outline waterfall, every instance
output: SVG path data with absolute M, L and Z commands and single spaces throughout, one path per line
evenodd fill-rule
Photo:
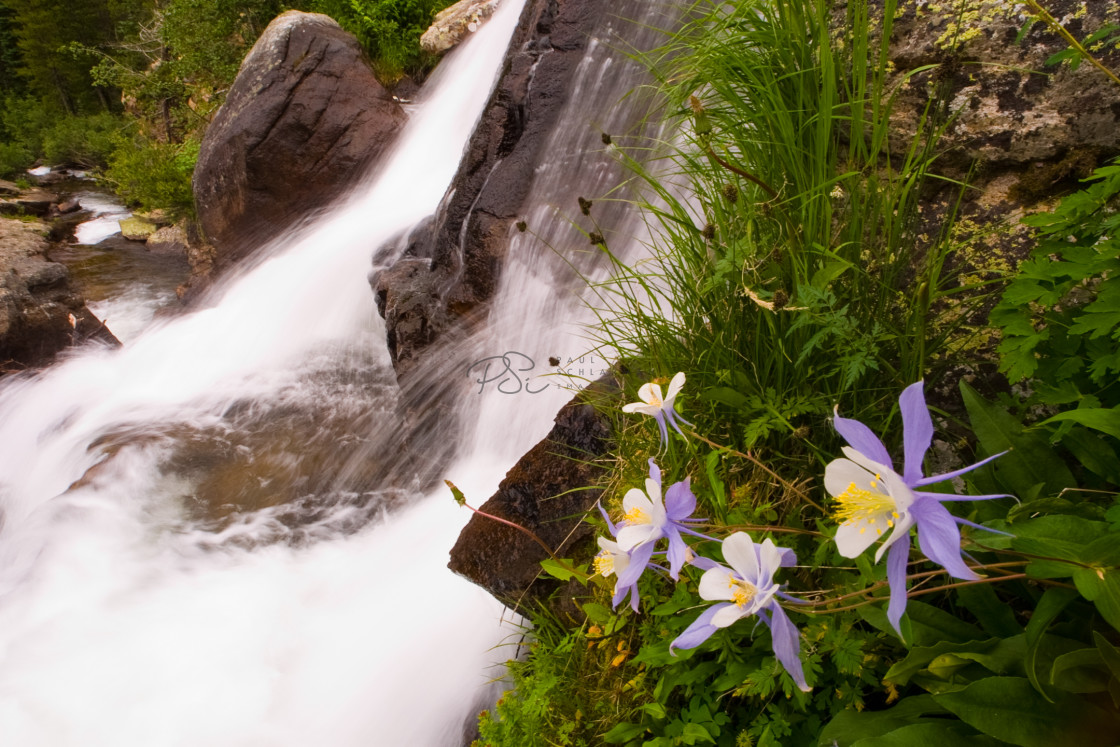
M 366 273 L 371 253 L 381 243 L 433 212 L 443 197 L 519 16 L 521 2 L 507 0 L 493 19 L 437 69 L 393 153 L 345 203 L 257 255 L 262 258 L 216 291 L 204 309 L 150 326 L 118 351 L 84 349 L 38 376 L 4 379 L 0 390 L 0 743 L 25 746 L 282 746 L 457 745 L 466 721 L 492 695 L 499 664 L 514 653 L 521 630 L 496 601 L 446 570 L 447 552 L 467 517 L 443 491 L 422 498 L 411 484 L 378 484 L 397 447 L 396 388 Z M 577 360 L 588 347 L 577 326 L 590 318 L 579 297 L 583 275 L 601 273 L 599 254 L 567 223 L 579 216 L 572 183 L 594 197 L 621 177 L 598 131 L 625 130 L 634 114 L 616 106 L 634 79 L 610 41 L 624 21 L 613 19 L 589 43 L 580 92 L 547 150 L 560 156 L 540 165 L 526 218 L 531 230 L 511 241 L 510 261 L 486 329 L 458 356 L 467 361 L 508 350 Z M 549 429 L 552 415 L 571 393 L 552 384 L 538 396 L 477 393 L 461 368 L 464 407 L 474 411 L 476 426 L 446 474 L 473 498 L 488 496 L 514 460 Z M 592 214 L 619 243 L 638 251 L 638 221 L 619 204 Z M 613 7 L 618 16 L 652 20 L 653 1 L 627 0 Z M 354 451 L 374 455 L 365 471 L 351 467 Z M 592 93 L 603 109 L 588 115 Z

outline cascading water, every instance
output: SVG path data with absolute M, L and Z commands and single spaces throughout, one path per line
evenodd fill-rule
M 208 308 L 151 327 L 117 351 L 87 350 L 35 378 L 6 379 L 0 393 L 0 743 L 24 746 L 455 745 L 477 704 L 491 696 L 496 664 L 514 653 L 519 630 L 501 623 L 503 609 L 488 595 L 446 571 L 447 552 L 466 517 L 445 494 L 416 499 L 413 486 L 376 482 L 389 470 L 382 463 L 336 475 L 356 452 L 394 461 L 397 392 L 365 273 L 371 250 L 434 210 L 447 187 L 519 14 L 521 3 L 509 0 L 492 20 L 436 72 L 395 153 L 348 204 L 267 251 L 263 260 L 221 289 Z M 543 267 L 572 262 L 591 275 L 593 246 L 547 260 L 564 242 L 555 206 L 575 204 L 557 185 L 581 183 L 556 160 L 542 165 L 528 219 L 539 242 L 518 238 L 487 330 L 461 356 L 466 360 L 520 347 L 533 356 L 578 357 L 576 275 Z M 546 395 L 473 397 L 465 406 L 479 412 L 477 433 L 446 473 L 473 498 L 489 495 L 512 460 L 546 432 L 552 415 L 569 394 L 553 386 Z M 607 51 L 608 27 L 589 44 L 584 84 L 611 107 L 634 82 Z M 588 99 L 573 96 L 569 122 L 556 130 L 595 138 L 617 124 L 603 111 L 587 116 Z M 575 170 L 590 195 L 615 179 L 602 152 Z M 622 213 L 602 212 L 595 216 L 621 236 L 637 229 Z M 653 2 L 629 0 L 614 9 L 620 17 L 647 18 Z M 548 150 L 573 154 L 591 145 L 555 140 Z M 501 422 L 501 440 L 488 436 Z

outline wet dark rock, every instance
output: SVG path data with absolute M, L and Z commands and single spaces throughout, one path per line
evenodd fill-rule
M 119 345 L 116 339 L 86 307 L 82 298 L 70 285 L 68 272 L 64 266 L 46 259 L 49 229 L 44 223 L 2 219 L 0 223 L 0 374 L 45 366 L 61 351 L 73 345 L 94 339 L 110 345 Z
M 404 254 L 402 271 L 382 273 L 375 284 L 398 377 L 406 378 L 426 348 L 455 323 L 470 324 L 479 306 L 493 297 L 512 226 L 521 216 L 524 199 L 532 182 L 540 151 L 555 126 L 596 22 L 611 10 L 609 4 L 585 0 L 529 0 L 524 10 L 495 90 L 482 115 L 428 239 L 413 246 Z M 431 260 L 426 269 L 416 258 Z
M 273 20 L 244 61 L 225 102 L 206 133 L 192 184 L 201 226 L 214 249 L 212 271 L 218 272 L 247 255 L 266 240 L 276 237 L 311 212 L 326 205 L 359 180 L 397 132 L 406 117 L 400 106 L 375 78 L 355 38 L 327 16 L 290 11 Z
M 594 486 L 607 469 L 594 461 L 607 453 L 612 438 L 609 421 L 596 406 L 617 406 L 621 393 L 613 376 L 607 375 L 596 381 L 559 411 L 552 431 L 517 462 L 500 484 L 497 492 L 479 510 L 511 521 L 534 532 L 560 557 L 593 553 L 592 528 L 581 520 L 600 497 L 600 488 L 579 489 Z M 541 599 L 558 585 L 552 581 L 538 578 L 541 572 L 540 561 L 548 557 L 542 548 L 523 532 L 476 514 L 464 528 L 451 552 L 449 569 L 491 592 L 499 600 L 514 608 L 528 598 Z

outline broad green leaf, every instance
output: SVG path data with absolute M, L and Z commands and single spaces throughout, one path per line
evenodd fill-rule
M 592 623 L 602 626 L 609 623 L 614 614 L 610 609 L 603 605 L 596 603 L 586 603 L 581 606 L 584 612 Z
M 607 744 L 624 744 L 644 734 L 646 729 L 643 725 L 626 722 L 618 724 L 601 737 Z
M 1115 570 L 1089 569 L 1079 568 L 1073 574 L 1073 579 L 1078 590 L 1085 598 L 1093 602 L 1098 611 L 1113 628 L 1120 631 L 1120 571 Z
M 984 399 L 962 380 L 960 388 L 972 427 L 983 449 L 990 455 L 1009 451 L 993 463 L 993 469 L 1006 486 L 1021 498 L 1034 486 L 1042 482 L 1049 491 L 1056 493 L 1076 482 L 1062 459 L 1056 455 L 1041 432 L 1024 432 L 1021 424 L 1003 408 Z
M 1093 693 L 1107 690 L 1110 674 L 1098 649 L 1090 647 L 1076 650 L 1055 658 L 1051 669 L 1050 684 L 1061 690 L 1076 693 Z
M 541 568 L 549 575 L 561 581 L 567 581 L 574 577 L 585 578 L 587 574 L 574 567 L 571 560 L 557 560 L 550 558 L 540 561 Z
M 686 723 L 682 732 L 681 737 L 683 744 L 690 745 L 705 743 L 715 744 L 715 740 L 707 729 L 702 725 L 695 723 Z
M 977 619 L 985 632 L 995 636 L 1011 637 L 1023 633 L 1023 628 L 1016 619 L 1013 608 L 1000 599 L 990 584 L 962 586 L 956 590 L 957 598 Z
M 947 710 L 941 706 L 930 695 L 919 695 L 905 698 L 890 708 L 880 711 L 865 711 L 845 710 L 840 713 L 821 730 L 818 742 L 818 747 L 853 747 L 858 741 L 888 734 L 900 728 L 928 721 L 923 716 L 944 714 Z
M 904 726 L 883 736 L 859 740 L 851 747 L 1000 747 L 1003 743 L 985 735 L 977 734 L 975 730 L 960 722 L 952 721 L 936 721 L 928 720 L 923 723 Z
M 1099 431 L 1120 440 L 1120 407 L 1108 409 L 1104 408 L 1088 408 L 1069 411 L 1057 414 L 1038 424 L 1042 426 L 1052 423 L 1069 421 L 1077 423 L 1091 429 Z
M 1048 697 L 1039 680 L 1038 663 L 1040 652 L 1040 645 L 1047 629 L 1067 605 L 1078 596 L 1074 590 L 1061 587 L 1050 587 L 1043 593 L 1026 627 L 1027 651 L 1025 665 L 1028 680 L 1037 692 Z
M 750 401 L 748 397 L 735 390 L 728 387 L 713 387 L 700 394 L 701 399 L 723 403 L 735 409 L 744 409 L 748 407 Z
M 1120 723 L 1111 715 L 1076 696 L 1060 693 L 1055 703 L 1046 701 L 1026 679 L 1015 677 L 989 677 L 975 682 L 961 690 L 932 696 L 937 702 L 979 731 L 1019 747 L 1054 747 L 1058 745 L 1076 745 L 1080 747 L 1114 747 L 1120 734 Z
M 1101 634 L 1097 631 L 1093 631 L 1093 635 L 1094 641 L 1101 655 L 1103 661 L 1110 671 L 1114 678 L 1120 680 L 1120 651 Z
M 915 600 L 909 600 L 906 615 L 910 619 L 913 635 L 907 640 L 912 640 L 914 645 L 933 645 L 941 641 L 954 641 L 959 642 L 974 641 L 986 638 L 982 631 L 974 625 L 961 620 L 956 616 L 934 606 Z

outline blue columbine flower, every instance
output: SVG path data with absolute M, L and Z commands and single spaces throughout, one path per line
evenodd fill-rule
M 629 593 L 631 600 L 631 606 L 634 612 L 638 612 L 639 604 L 639 594 L 637 586 L 637 579 L 626 585 L 617 582 L 621 575 L 626 572 L 631 562 L 630 554 L 625 551 L 616 543 L 600 536 L 597 540 L 600 550 L 593 560 L 593 566 L 596 572 L 606 578 L 616 575 L 616 584 L 613 592 L 612 607 L 616 607 Z
M 678 579 L 680 570 L 692 555 L 681 535 L 685 533 L 705 539 L 710 538 L 692 529 L 689 524 L 704 520 L 690 517 L 697 504 L 696 496 L 691 492 L 688 479 L 673 484 L 666 490 L 663 503 L 661 472 L 652 457 L 649 461 L 650 474 L 645 483 L 645 491 L 633 487 L 623 498 L 624 517 L 618 524 L 613 523 L 604 509 L 600 508 L 611 534 L 617 538 L 617 548 L 628 556 L 625 565 L 619 562 L 616 555 L 612 555 L 611 562 L 617 578 L 613 603 L 615 607 L 625 596 L 625 590 L 632 590 L 631 603 L 636 606 L 636 583 L 646 568 L 651 567 L 664 571 L 661 567 L 650 563 L 658 541 L 663 538 L 668 540 L 667 558 L 669 562 L 668 573 L 674 580 Z
M 666 421 L 684 438 L 684 435 L 677 423 L 678 419 L 686 425 L 693 425 L 675 412 L 674 403 L 676 397 L 685 384 L 685 376 L 684 372 L 679 372 L 671 379 L 664 399 L 660 385 L 654 382 L 644 384 L 639 390 L 638 396 L 642 401 L 623 405 L 622 410 L 627 413 L 636 412 L 652 416 L 656 419 L 660 430 L 662 447 L 668 442 L 668 437 Z
M 941 502 L 1012 497 L 1007 495 L 966 496 L 922 491 L 918 488 L 951 479 L 977 468 L 1001 455 L 992 456 L 966 468 L 924 478 L 921 465 L 931 444 L 934 428 L 924 399 L 923 382 L 919 381 L 903 390 L 899 400 L 903 423 L 904 465 L 902 475 L 895 472 L 887 449 L 867 426 L 856 420 L 833 416 L 835 428 L 850 446 L 842 448 L 846 458 L 834 460 L 825 467 L 825 488 L 837 501 L 836 516 L 842 521 L 836 535 L 837 550 L 845 557 L 854 558 L 889 531 L 874 557 L 877 563 L 888 548 L 887 573 L 890 592 L 888 619 L 897 632 L 906 606 L 906 573 L 910 544 L 910 527 L 917 527 L 920 549 L 929 559 L 943 567 L 954 578 L 971 581 L 980 578 L 962 559 L 959 524 L 983 527 L 953 516 Z
M 707 567 L 699 583 L 699 595 L 706 600 L 723 602 L 711 606 L 670 644 L 670 652 L 678 648 L 689 649 L 700 645 L 718 629 L 728 627 L 743 617 L 758 616 L 771 630 L 773 653 L 801 690 L 808 692 L 799 656 L 800 634 L 778 602 L 779 585 L 773 579 L 778 568 L 795 562 L 792 550 L 776 547 L 770 538 L 757 545 L 746 533 L 736 532 L 723 541 L 723 555 L 730 568 L 708 561 L 702 564 Z

